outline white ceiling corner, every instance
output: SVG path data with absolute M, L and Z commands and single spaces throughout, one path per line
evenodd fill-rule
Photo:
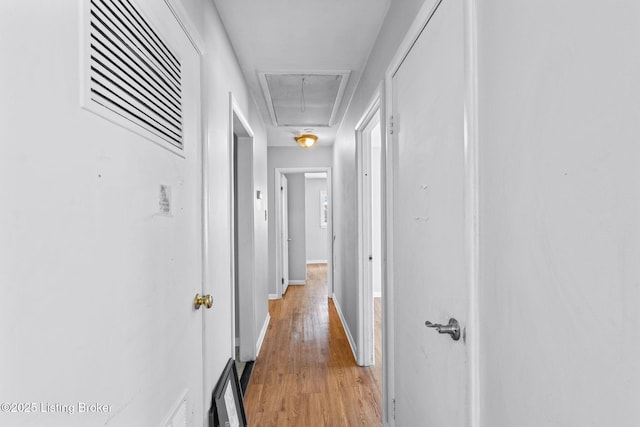
M 266 126 L 269 146 L 286 146 L 297 147 L 293 136 L 310 130 L 318 136 L 318 146 L 332 145 L 346 109 L 354 92 L 391 0 L 306 0 L 302 2 L 283 0 L 256 1 L 252 0 L 213 0 L 230 39 L 246 81 L 258 105 Z M 284 71 L 292 74 L 325 75 L 340 69 L 339 73 L 348 73 L 348 77 L 342 79 L 337 98 L 330 110 L 328 125 L 309 121 L 300 125 L 278 126 L 277 109 L 270 111 L 274 104 L 260 75 L 273 74 Z M 294 113 L 300 110 L 299 94 L 293 92 L 289 104 L 283 103 L 285 111 L 288 107 L 291 120 L 300 120 Z M 329 106 L 313 107 L 313 96 L 309 92 L 309 110 L 316 108 L 318 115 L 326 118 Z M 326 100 L 319 96 L 317 103 L 324 104 Z

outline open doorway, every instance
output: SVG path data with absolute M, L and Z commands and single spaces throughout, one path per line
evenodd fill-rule
M 362 366 L 375 366 L 382 369 L 382 326 L 383 264 L 384 256 L 382 248 L 383 234 L 383 176 L 382 133 L 380 95 L 377 95 L 356 127 L 357 157 L 359 240 L 359 316 L 360 320 L 358 362 Z
M 282 295 L 286 295 L 287 289 L 292 285 L 306 285 L 310 274 L 321 270 L 323 275 L 327 274 L 329 236 L 328 229 L 328 215 L 329 211 L 327 177 L 327 172 L 295 172 L 282 175 L 280 188 L 282 213 L 281 218 L 280 232 L 282 244 L 282 275 L 281 279 Z M 321 281 L 326 283 L 326 278 Z
M 253 172 L 254 134 L 231 94 L 230 99 L 230 138 L 231 210 L 232 282 L 232 310 L 233 315 L 232 354 L 241 378 L 245 368 L 256 358 L 255 283 L 255 271 L 254 182 Z
M 275 168 L 275 186 L 276 228 L 275 232 L 276 244 L 276 269 L 277 297 L 281 298 L 286 292 L 289 285 L 302 285 L 306 283 L 307 275 L 307 265 L 324 264 L 322 270 L 326 271 L 327 291 L 329 297 L 333 296 L 333 249 L 332 244 L 333 238 L 331 214 L 331 169 L 326 167 L 317 167 L 313 168 Z

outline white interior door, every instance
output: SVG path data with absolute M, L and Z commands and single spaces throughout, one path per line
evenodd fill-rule
M 25 68 L 5 78 L 21 96 L 6 95 L 17 102 L 3 115 L 3 137 L 16 143 L 3 145 L 0 182 L 10 184 L 0 186 L 4 207 L 0 217 L 1 318 L 2 353 L 0 394 L 3 402 L 43 402 L 44 409 L 1 420 L 2 425 L 128 426 L 165 425 L 203 425 L 202 310 L 194 311 L 194 295 L 202 292 L 202 221 L 199 56 L 165 2 L 143 2 L 142 14 L 180 61 L 183 149 L 175 153 L 139 135 L 141 128 L 133 131 L 80 108 L 76 94 L 80 86 L 78 72 L 58 73 Z M 1 19 L 0 28 L 9 28 L 26 48 L 46 45 L 41 60 L 77 70 L 80 47 L 93 42 L 76 28 L 89 25 L 76 7 L 89 8 L 89 2 L 70 2 L 59 8 L 41 0 L 19 12 L 33 15 L 38 31 L 22 32 L 23 23 Z M 66 404 L 65 410 L 49 410 L 47 403 Z M 38 100 L 44 114 L 34 112 L 34 98 Z M 91 411 L 88 405 L 103 404 Z
M 468 299 L 465 253 L 464 152 L 464 87 L 463 2 L 456 0 L 443 0 L 422 32 L 393 74 L 391 79 L 392 107 L 392 230 L 390 237 L 394 297 L 395 381 L 396 426 L 418 425 L 443 427 L 468 425 L 468 396 L 467 353 L 463 335 L 458 341 L 425 326 L 425 321 L 447 325 L 450 318 L 456 318 L 464 329 L 467 321 Z
M 288 209 L 288 182 L 287 177 L 283 174 L 281 177 L 281 204 L 282 202 L 281 210 L 282 214 L 281 216 L 282 222 L 281 226 L 282 234 L 282 271 L 281 286 L 282 284 L 281 292 L 283 296 L 288 288 L 289 280 L 289 242 Z
M 172 37 L 179 43 L 184 75 L 182 91 L 184 106 L 184 133 L 185 159 L 179 159 L 178 164 L 158 164 L 163 170 L 172 167 L 173 218 L 168 218 L 167 224 L 158 224 L 154 232 L 157 243 L 166 250 L 155 250 L 157 256 L 152 265 L 165 267 L 167 277 L 162 283 L 164 305 L 156 309 L 152 317 L 158 322 L 163 319 L 164 327 L 157 327 L 159 336 L 156 341 L 162 348 L 161 354 L 165 354 L 167 369 L 178 373 L 172 392 L 176 397 L 182 388 L 187 390 L 187 418 L 197 426 L 205 417 L 203 381 L 204 373 L 203 346 L 203 316 L 207 316 L 209 310 L 204 304 L 197 310 L 193 304 L 195 293 L 205 294 L 206 290 L 203 285 L 203 262 L 202 249 L 204 236 L 202 210 L 203 203 L 202 182 L 202 139 L 200 127 L 200 58 L 179 24 L 172 19 Z M 181 421 L 180 409 L 176 408 L 177 419 L 174 425 Z M 161 383 L 156 387 L 167 387 Z M 157 352 L 157 348 L 149 351 Z

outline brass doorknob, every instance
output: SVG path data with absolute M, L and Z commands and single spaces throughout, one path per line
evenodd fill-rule
M 196 310 L 200 308 L 203 305 L 208 309 L 212 307 L 213 303 L 212 295 L 208 294 L 204 296 L 200 296 L 200 294 L 196 294 L 194 301 L 194 306 Z

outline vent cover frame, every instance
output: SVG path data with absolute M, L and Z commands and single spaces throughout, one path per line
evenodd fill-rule
M 180 156 L 185 158 L 184 149 L 182 82 L 182 61 L 178 53 L 158 29 L 154 22 L 135 0 L 82 0 L 82 7 L 80 47 L 81 56 L 80 67 L 81 82 L 80 99 L 81 107 L 137 134 Z M 97 7 L 111 6 L 116 12 L 112 17 L 111 27 L 113 40 L 104 40 L 104 36 L 91 25 L 96 15 L 108 22 Z M 130 29 L 117 22 L 116 14 L 120 13 L 120 18 L 126 18 L 122 12 L 128 5 L 138 19 L 139 27 Z M 156 57 L 150 59 L 141 42 L 151 40 L 155 43 Z M 130 53 L 129 57 L 114 49 L 110 51 L 104 47 L 114 41 Z M 112 96 L 126 108 L 109 101 L 97 94 L 96 89 L 101 89 Z M 111 54 L 111 58 L 106 58 L 94 47 L 100 45 L 99 38 L 106 42 L 100 46 L 104 52 Z M 99 64 L 106 59 L 112 61 L 106 65 L 114 68 L 111 74 Z M 131 37 L 125 41 L 127 35 L 121 28 L 126 28 L 130 35 L 137 31 L 139 38 Z M 146 26 L 146 34 L 139 31 Z
M 259 70 L 257 73 L 261 88 L 265 99 L 265 103 L 272 121 L 273 126 L 281 128 L 293 128 L 302 126 L 313 127 L 332 127 L 335 123 L 336 118 L 341 105 L 351 72 L 350 70 L 292 70 Z M 328 124 L 311 123 L 296 123 L 280 124 L 278 121 L 276 112 L 275 112 L 272 98 L 267 80 L 267 76 L 276 76 L 279 75 L 287 75 L 304 77 L 307 76 L 331 76 L 340 77 L 340 83 L 333 105 Z

